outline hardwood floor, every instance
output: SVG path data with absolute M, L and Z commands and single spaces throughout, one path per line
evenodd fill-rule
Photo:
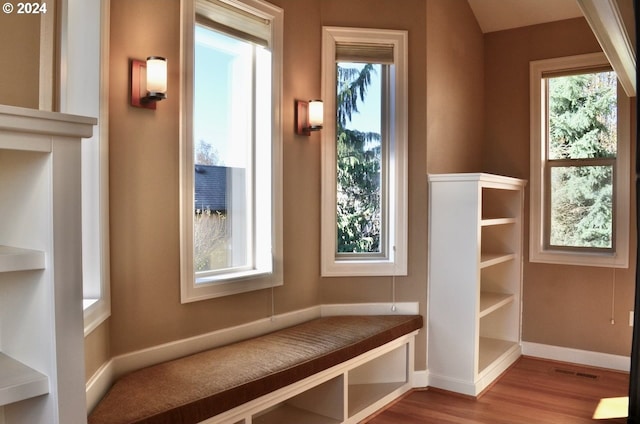
M 626 373 L 576 366 L 568 364 L 523 357 L 496 382 L 493 386 L 477 399 L 467 397 L 435 389 L 415 390 L 384 410 L 364 421 L 369 424 L 507 424 L 533 424 L 626 423 L 626 418 L 592 419 L 601 399 L 627 397 L 629 377 Z M 626 413 L 624 406 L 622 413 Z

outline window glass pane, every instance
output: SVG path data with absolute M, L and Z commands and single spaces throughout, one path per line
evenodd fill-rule
M 617 140 L 617 82 L 615 73 L 611 71 L 549 78 L 548 83 L 549 115 L 549 159 L 574 159 L 615 157 Z
M 612 248 L 613 220 L 613 188 L 613 166 L 569 166 L 567 167 L 552 167 L 550 171 L 551 189 L 550 244 L 554 246 L 573 247 Z
M 386 65 L 342 62 L 337 62 L 337 124 L 336 128 L 337 144 L 337 253 L 383 253 L 384 218 L 383 213 L 383 191 L 384 153 L 382 135 L 382 67 Z
M 254 46 L 250 43 L 196 24 L 195 37 L 194 115 L 193 131 L 195 172 L 194 177 L 195 192 L 194 201 L 194 263 L 196 272 L 209 271 L 221 271 L 226 269 L 247 267 L 252 264 L 252 190 L 252 133 Z

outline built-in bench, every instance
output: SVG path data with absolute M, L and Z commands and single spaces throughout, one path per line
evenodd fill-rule
M 143 423 L 147 424 L 214 423 L 299 423 L 303 422 L 350 423 L 374 411 L 382 404 L 410 389 L 413 369 L 413 339 L 423 324 L 421 315 L 378 315 L 374 316 L 338 316 L 324 317 L 268 334 L 145 368 L 124 376 L 117 381 L 89 416 L 89 424 Z M 315 416 L 314 421 L 305 421 L 304 413 Z

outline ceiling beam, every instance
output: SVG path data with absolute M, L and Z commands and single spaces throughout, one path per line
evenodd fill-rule
M 636 97 L 636 60 L 635 51 L 616 0 L 577 0 L 582 11 L 604 52 L 616 73 L 621 84 L 626 93 L 630 97 Z

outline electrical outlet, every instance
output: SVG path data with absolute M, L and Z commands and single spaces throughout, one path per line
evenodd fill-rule
M 629 326 L 633 326 L 634 324 L 634 311 L 630 311 L 629 314 Z

